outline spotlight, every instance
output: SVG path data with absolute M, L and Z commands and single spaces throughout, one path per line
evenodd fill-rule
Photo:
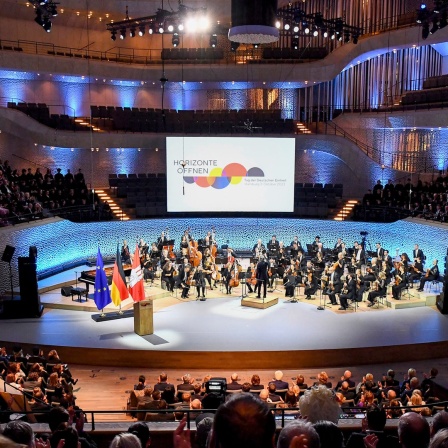
M 140 26 L 139 27 L 139 31 L 138 33 L 140 37 L 144 36 L 145 32 L 145 27 L 146 26 L 142 25 Z
M 210 37 L 210 46 L 213 48 L 217 47 L 218 41 L 217 35 L 216 34 L 212 34 Z
M 116 40 L 116 36 L 117 32 L 116 30 L 112 30 L 111 33 L 111 38 L 114 42 Z
M 185 30 L 184 29 L 184 24 L 182 23 L 181 22 L 178 26 L 178 30 L 181 31 Z
M 126 28 L 121 28 L 120 31 L 120 39 L 123 40 L 126 38 Z
M 231 41 L 231 51 L 234 52 L 239 48 L 240 44 L 239 42 L 235 42 Z
M 289 30 L 291 26 L 289 22 L 285 22 L 284 25 L 284 30 L 288 31 Z
M 297 50 L 299 45 L 299 37 L 300 36 L 296 35 L 292 38 L 291 45 L 291 47 L 295 50 Z
M 160 25 L 158 31 L 161 35 L 162 34 L 164 33 L 164 29 L 163 25 Z
M 281 22 L 278 20 L 276 20 L 275 25 L 276 28 L 279 29 L 280 29 L 281 25 Z
M 333 31 L 331 35 L 331 40 L 334 40 L 335 38 L 335 34 Z
M 306 26 L 304 30 L 305 34 L 309 34 L 310 33 L 310 29 L 309 26 Z
M 426 39 L 429 35 L 430 30 L 429 29 L 429 22 L 428 24 L 427 22 L 423 24 L 422 29 L 422 39 Z
M 350 33 L 346 32 L 344 34 L 344 41 L 345 43 L 349 43 L 350 41 Z
M 199 20 L 199 24 L 200 30 L 204 31 L 208 29 L 209 29 L 210 23 L 209 19 L 207 16 L 203 15 L 204 16 L 201 16 Z
M 316 37 L 318 36 L 318 32 L 317 28 L 314 28 L 313 32 L 313 36 Z
M 172 39 L 172 44 L 175 48 L 176 47 L 178 46 L 180 42 L 179 35 L 178 33 L 174 33 Z
M 151 36 L 154 32 L 154 26 L 155 25 L 151 24 L 148 29 L 148 32 Z
M 298 33 L 299 31 L 299 26 L 296 24 L 293 28 L 294 33 Z
M 44 20 L 43 26 L 44 30 L 48 33 L 50 32 L 52 27 L 52 23 L 49 17 L 45 17 Z
M 322 14 L 318 13 L 315 16 L 314 22 L 316 27 L 318 28 L 322 28 L 324 25 L 323 18 Z
M 323 32 L 323 37 L 326 38 L 328 37 L 328 31 L 325 29 Z
M 174 26 L 173 24 L 169 24 L 167 28 L 168 32 L 173 32 L 174 30 Z
M 260 45 L 259 43 L 254 43 L 253 45 L 254 49 L 258 49 Z
M 133 38 L 134 38 L 136 34 L 136 30 L 135 27 L 132 27 L 130 30 L 130 37 Z
M 420 7 L 420 9 L 423 9 L 421 10 L 426 9 L 426 4 L 424 3 L 422 3 Z

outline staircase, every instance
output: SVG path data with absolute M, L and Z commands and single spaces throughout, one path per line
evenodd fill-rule
M 337 221 L 343 221 L 348 219 L 351 215 L 354 207 L 358 202 L 358 200 L 354 199 L 350 199 L 348 200 L 343 200 L 340 206 L 336 208 L 332 214 L 329 214 L 329 219 Z
M 133 217 L 129 210 L 126 209 L 125 202 L 126 200 L 122 198 L 113 198 L 115 195 L 111 189 L 100 189 L 95 191 L 101 200 L 108 203 L 113 214 L 115 219 L 123 221 L 129 221 L 132 217 L 135 218 L 135 209 L 133 212 Z

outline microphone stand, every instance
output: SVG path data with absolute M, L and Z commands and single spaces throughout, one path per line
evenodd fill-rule
M 317 308 L 317 310 L 324 310 L 328 307 L 327 306 L 325 302 L 325 300 L 323 297 L 324 294 L 323 293 L 322 287 L 318 285 L 319 292 L 320 296 L 319 301 L 319 305 Z M 318 281 L 320 280 L 321 282 L 321 279 L 318 279 Z

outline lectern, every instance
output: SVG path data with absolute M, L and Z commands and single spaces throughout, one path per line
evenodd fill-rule
M 153 300 L 146 300 L 134 303 L 134 332 L 141 336 L 153 334 Z

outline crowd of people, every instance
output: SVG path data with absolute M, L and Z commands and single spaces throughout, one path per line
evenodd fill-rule
M 30 353 L 25 355 L 20 346 L 14 346 L 11 354 L 8 354 L 5 347 L 0 348 L 0 391 L 15 395 L 24 396 L 28 403 L 31 411 L 36 412 L 37 420 L 45 421 L 46 417 L 43 411 L 47 411 L 52 406 L 58 405 L 68 409 L 75 407 L 75 396 L 73 392 L 73 387 L 78 382 L 73 377 L 67 365 L 60 358 L 56 350 L 50 350 L 46 356 L 39 347 L 34 347 Z M 1 402 L 3 411 L 8 408 L 7 404 Z
M 389 213 L 398 212 L 404 215 L 442 222 L 448 222 L 448 176 L 439 176 L 435 181 L 425 182 L 419 180 L 414 185 L 408 177 L 406 184 L 399 182 L 394 184 L 392 180 L 388 180 L 383 186 L 382 180 L 377 180 L 376 185 L 364 195 L 362 203 L 363 209 L 357 208 L 360 219 L 362 212 L 370 211 L 374 209 L 381 208 L 387 209 Z
M 79 168 L 77 173 L 73 174 L 69 168 L 64 175 L 59 167 L 54 175 L 49 167 L 44 174 L 38 166 L 34 171 L 30 168 L 17 169 L 12 167 L 8 160 L 0 161 L 0 225 L 6 225 L 12 219 L 39 219 L 54 212 L 72 207 L 82 207 L 92 204 L 92 197 L 88 190 L 82 170 Z M 101 205 L 97 196 L 93 198 L 96 208 Z

